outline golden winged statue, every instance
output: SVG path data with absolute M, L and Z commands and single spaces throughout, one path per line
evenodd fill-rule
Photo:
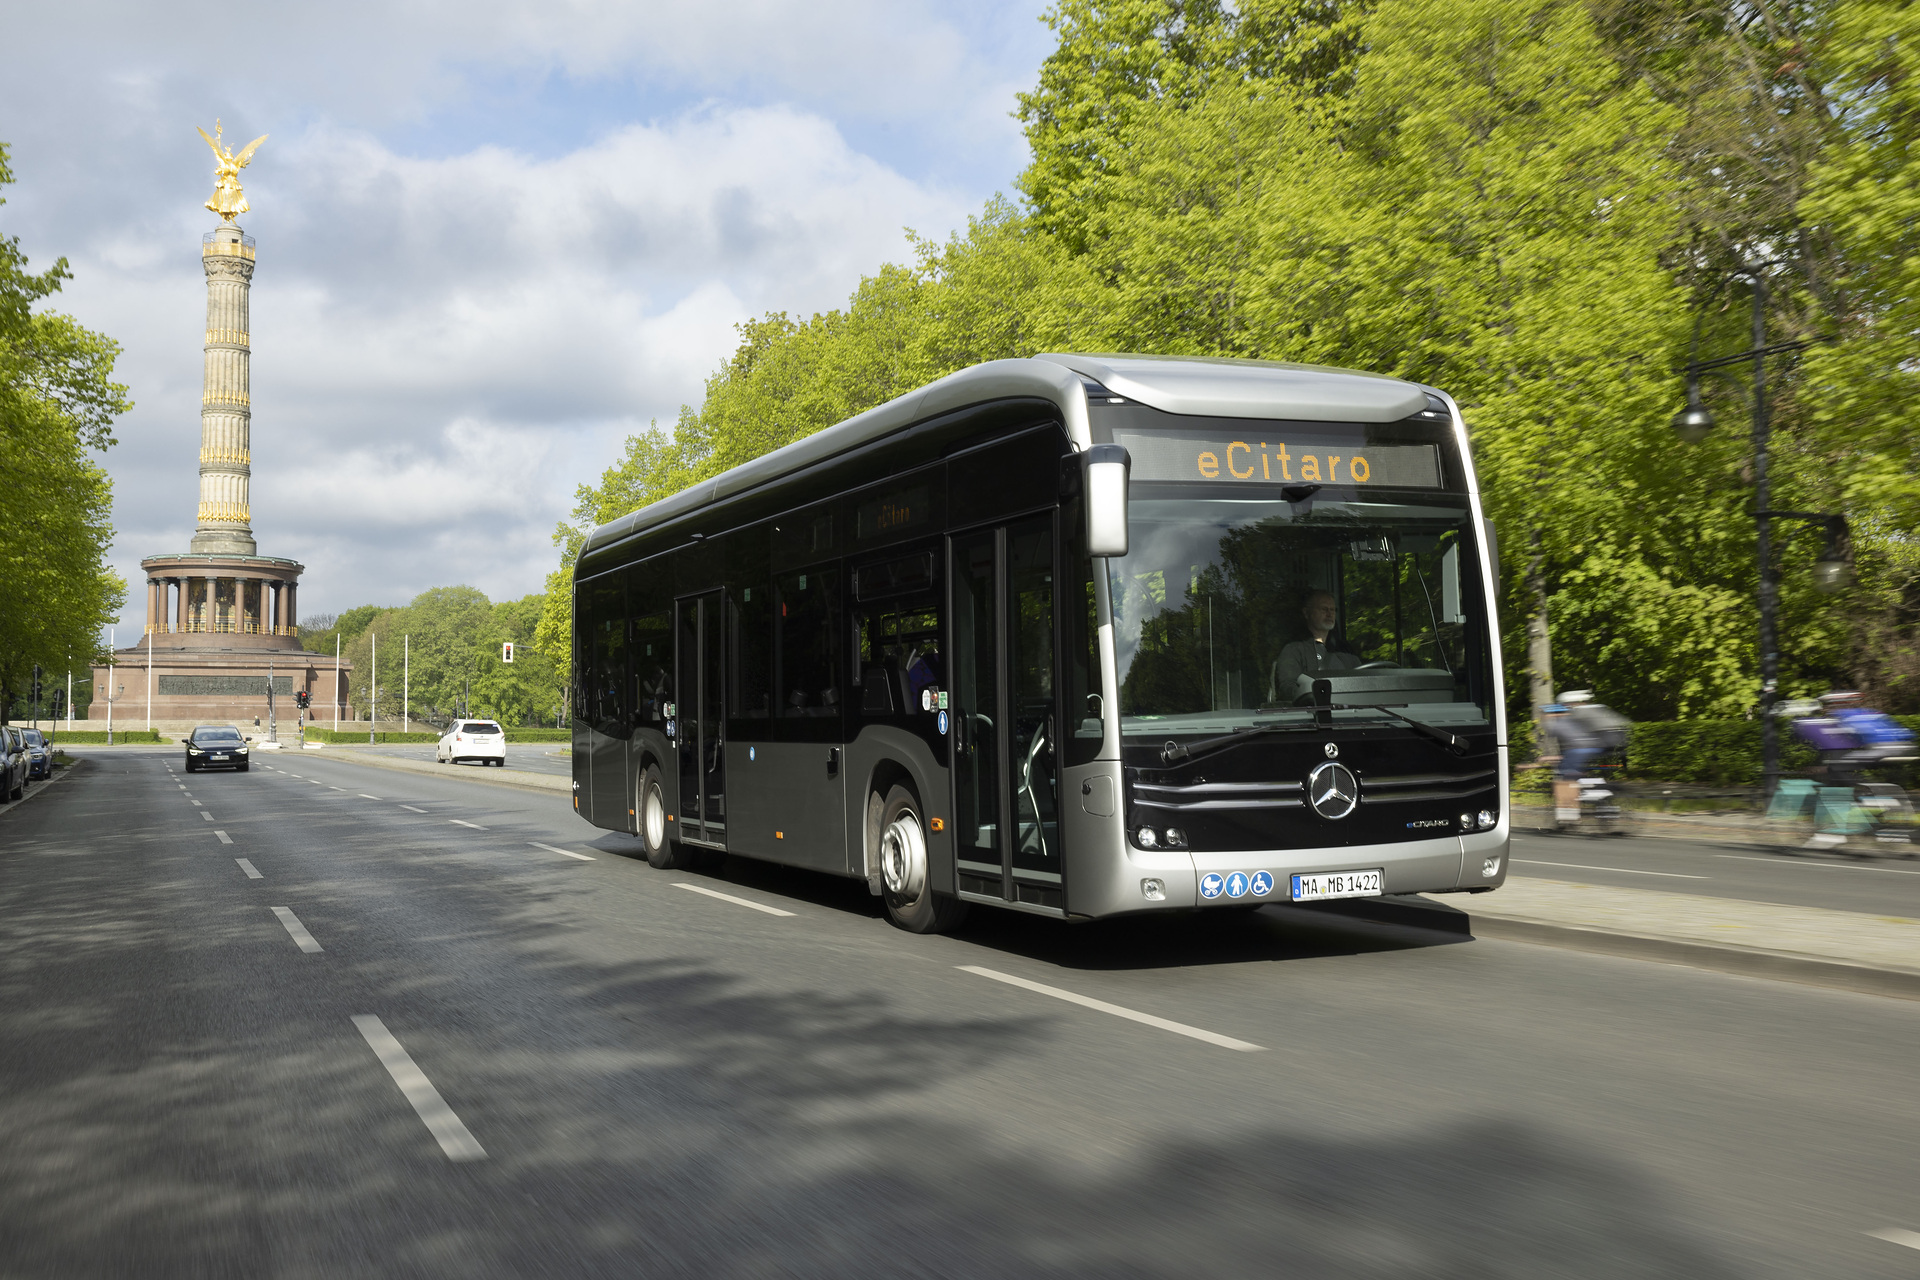
M 216 190 L 205 207 L 221 216 L 225 222 L 232 223 L 237 216 L 250 211 L 239 178 L 239 172 L 249 164 L 255 152 L 269 135 L 258 137 L 236 155 L 221 143 L 222 123 L 217 119 L 214 134 L 210 136 L 204 129 L 196 128 L 216 156 Z

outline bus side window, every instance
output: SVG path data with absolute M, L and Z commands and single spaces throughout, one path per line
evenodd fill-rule
M 855 611 L 854 622 L 861 681 L 861 711 L 868 716 L 913 715 L 932 708 L 923 706 L 924 696 L 945 687 L 945 666 L 940 647 L 940 613 L 932 593 L 917 594 L 863 605 Z
M 729 610 L 732 638 L 728 656 L 731 678 L 729 715 L 735 718 L 764 720 L 772 717 L 775 697 L 774 640 L 774 604 L 772 595 L 764 583 L 732 589 Z
M 672 657 L 672 626 L 670 610 L 637 617 L 634 621 L 632 666 L 635 680 L 634 714 L 636 723 L 658 727 L 663 726 L 666 719 L 665 707 L 672 699 L 671 675 Z
M 838 568 L 826 566 L 780 576 L 777 582 L 775 664 L 779 715 L 792 718 L 837 717 L 842 706 L 833 636 L 836 632 Z

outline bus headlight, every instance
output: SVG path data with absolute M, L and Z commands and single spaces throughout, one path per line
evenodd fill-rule
M 1171 848 L 1183 848 L 1187 846 L 1187 839 L 1183 830 L 1179 828 L 1167 828 L 1164 833 L 1164 839 L 1167 846 Z
M 1156 830 L 1149 826 L 1141 826 L 1136 833 L 1136 844 L 1143 849 L 1150 849 L 1159 847 L 1160 841 Z
M 1483 860 L 1482 878 L 1493 878 L 1499 874 L 1502 858 L 1496 855 Z
M 1459 824 L 1461 831 L 1470 832 L 1476 829 L 1474 818 L 1472 814 L 1464 812 L 1459 815 Z
M 1478 824 L 1482 830 L 1490 829 L 1497 824 L 1497 816 L 1492 810 L 1481 810 L 1477 816 Z
M 1145 899 L 1152 901 L 1164 901 L 1166 896 L 1164 882 L 1157 878 L 1146 878 L 1141 881 L 1141 890 Z

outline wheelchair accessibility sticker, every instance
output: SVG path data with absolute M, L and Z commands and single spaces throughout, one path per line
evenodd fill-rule
M 1250 881 L 1250 892 L 1256 896 L 1265 896 L 1271 892 L 1273 887 L 1273 879 L 1267 871 L 1263 870 L 1255 873 Z
M 1200 885 L 1200 892 L 1205 899 L 1214 899 L 1220 896 L 1223 890 L 1224 884 L 1223 878 L 1218 873 L 1209 873 L 1202 878 Z

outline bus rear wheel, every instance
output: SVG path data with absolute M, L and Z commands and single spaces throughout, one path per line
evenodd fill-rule
M 668 832 L 667 809 L 661 775 L 657 765 L 650 764 L 642 771 L 638 793 L 638 834 L 643 844 L 647 861 L 655 869 L 685 869 L 693 863 L 689 851 L 685 846 L 671 840 Z
M 931 888 L 925 831 L 918 801 L 905 787 L 893 786 L 885 798 L 880 818 L 878 849 L 884 902 L 892 924 L 913 933 L 944 933 L 958 926 L 966 915 L 967 904 Z

